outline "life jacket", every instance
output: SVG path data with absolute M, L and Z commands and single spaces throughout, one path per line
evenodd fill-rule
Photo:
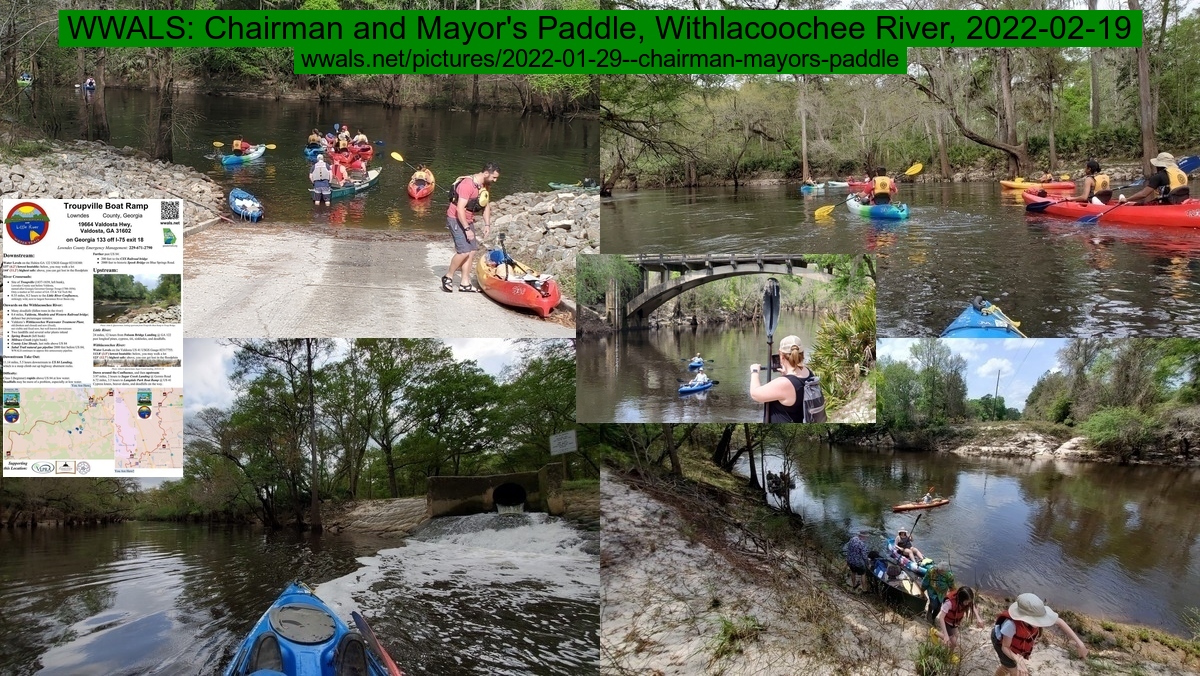
M 1017 654 L 1027 659 L 1030 657 L 1035 643 L 1042 633 L 1041 629 L 1019 620 L 1014 620 L 1007 610 L 998 615 L 994 627 L 999 627 L 1007 620 L 1012 620 L 1016 628 L 1010 647 Z
M 1093 182 L 1093 189 L 1094 193 L 1111 190 L 1110 183 L 1110 177 L 1105 174 L 1096 174 L 1092 176 Z
M 473 213 L 477 213 L 482 212 L 487 205 L 490 197 L 486 187 L 476 185 L 479 189 L 479 195 L 467 201 L 465 209 Z M 474 183 L 472 176 L 460 176 L 453 184 L 449 192 L 450 203 L 453 205 L 457 204 L 459 198 L 457 190 L 460 183 L 464 180 L 470 180 Z
M 1171 183 L 1164 194 L 1168 194 L 1177 189 L 1188 185 L 1188 179 L 1187 175 L 1175 166 L 1165 167 Z
M 890 194 L 892 183 L 890 177 L 886 176 L 878 176 L 873 179 L 873 194 Z
M 347 150 L 349 146 L 349 141 L 345 138 L 339 136 L 337 142 L 337 146 L 336 146 L 338 150 Z
M 957 627 L 965 616 L 967 612 L 966 608 L 960 608 L 956 598 L 952 595 L 944 601 L 944 607 L 948 608 L 944 619 L 947 626 L 953 626 Z
M 328 181 L 331 177 L 329 166 L 322 162 L 318 162 L 310 173 L 310 178 L 314 181 L 318 181 L 323 180 Z
M 311 134 L 308 138 L 309 144 L 322 144 L 323 138 L 319 135 L 315 134 Z
M 234 151 L 243 150 L 243 142 L 240 140 L 234 140 L 232 143 L 232 148 Z

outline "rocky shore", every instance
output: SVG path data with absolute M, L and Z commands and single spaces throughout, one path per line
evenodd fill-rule
M 165 308 L 155 306 L 139 308 L 131 308 L 123 313 L 112 322 L 114 323 L 128 323 L 175 324 L 180 323 L 181 319 L 180 305 L 176 304 Z
M 506 237 L 505 245 L 510 256 L 554 276 L 574 275 L 576 254 L 599 254 L 599 195 L 583 191 L 559 190 L 545 193 L 517 193 L 508 195 L 494 203 L 492 238 L 487 242 L 488 246 L 498 246 L 497 233 L 504 233 Z M 572 289 L 562 289 L 566 295 L 575 296 Z
M 183 213 L 185 228 L 218 217 L 224 204 L 224 190 L 206 176 L 188 167 L 147 159 L 145 155 L 127 146 L 120 149 L 100 143 L 79 140 L 72 142 L 42 142 L 50 151 L 40 156 L 14 159 L 9 163 L 0 163 L 0 198 L 16 199 L 35 198 L 78 199 L 104 198 L 147 199 L 181 199 L 185 201 Z
M 322 516 L 325 528 L 333 532 L 342 532 L 365 533 L 386 536 L 406 536 L 429 519 L 426 497 L 357 501 L 324 508 Z

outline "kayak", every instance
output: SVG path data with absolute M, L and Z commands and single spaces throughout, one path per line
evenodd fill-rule
M 909 213 L 907 204 L 891 204 L 875 205 L 863 204 L 856 198 L 848 199 L 846 203 L 849 210 L 862 216 L 877 219 L 903 220 L 908 218 Z
M 800 191 L 804 192 L 824 191 L 826 184 L 822 183 L 823 184 L 819 184 L 811 185 L 805 184 L 800 187 Z
M 831 187 L 842 188 L 849 187 L 849 183 L 838 181 L 828 180 L 824 183 L 827 187 Z
M 373 157 L 374 151 L 374 147 L 369 144 L 363 144 L 361 145 L 354 145 L 350 146 L 352 152 L 360 159 L 365 162 L 369 162 Z
M 688 367 L 690 369 L 696 369 L 701 367 L 705 364 L 703 359 L 694 359 L 689 362 Z
M 882 583 L 885 594 L 890 594 L 900 603 L 904 604 L 914 611 L 920 608 L 924 608 L 926 601 L 925 595 L 919 581 L 913 578 L 911 573 L 902 570 L 895 579 L 888 577 L 888 560 L 884 558 L 876 558 L 871 573 Z
M 315 161 L 318 155 L 326 151 L 327 151 L 327 146 L 322 144 L 311 143 L 304 146 L 304 154 L 309 161 Z
M 259 158 L 266 152 L 266 145 L 256 145 L 248 152 L 240 156 L 231 154 L 221 156 L 221 162 L 227 166 L 234 165 Z
M 224 672 L 224 676 L 245 676 L 252 674 L 275 676 L 335 676 L 340 673 L 361 673 L 367 676 L 389 676 L 379 657 L 369 650 L 361 634 L 351 629 L 305 585 L 294 582 L 288 585 L 257 622 L 239 647 L 232 661 Z M 271 659 L 270 643 L 279 645 L 278 660 Z M 345 660 L 340 669 L 338 662 Z
M 331 187 L 330 198 L 337 198 L 350 196 L 373 187 L 378 181 L 381 168 L 375 168 L 370 170 L 365 178 L 349 181 L 341 187 Z
M 704 383 L 696 385 L 686 384 L 679 387 L 678 392 L 681 395 L 689 394 L 704 391 L 710 388 L 715 384 L 710 380 Z
M 599 185 L 593 186 L 584 186 L 580 184 L 569 184 L 553 182 L 549 182 L 548 186 L 555 190 L 569 190 L 591 192 L 597 192 L 601 189 Z
M 561 301 L 561 294 L 557 281 L 547 275 L 543 275 L 527 266 L 508 257 L 509 264 L 492 267 L 488 265 L 490 254 L 477 256 L 475 273 L 480 287 L 484 293 L 498 303 L 532 310 L 544 318 L 550 315 Z M 507 269 L 508 279 L 504 277 Z
M 1099 216 L 1098 222 L 1104 224 L 1116 224 L 1185 227 L 1200 227 L 1200 200 L 1178 205 L 1133 205 L 1128 203 L 1120 208 L 1115 208 L 1118 204 L 1099 205 L 1074 202 L 1058 202 L 1028 190 L 1022 195 L 1026 204 L 1050 202 L 1042 211 L 1052 215 L 1076 220 L 1089 216 Z
M 940 338 L 1025 338 L 1024 334 L 1018 330 L 1019 323 L 1012 321 L 996 306 L 976 295 L 969 306 L 941 333 Z
M 414 199 L 422 199 L 431 195 L 435 189 L 435 182 L 426 182 L 422 187 L 418 187 L 411 179 L 407 186 L 407 191 L 410 197 Z
M 1059 190 L 1074 190 L 1076 186 L 1074 182 L 1070 181 L 1060 181 L 1043 183 L 1019 181 L 1007 180 L 1001 180 L 1000 183 L 1003 189 L 1019 189 L 1023 190 L 1032 189 Z
M 893 512 L 901 512 L 914 510 L 927 509 L 938 507 L 949 504 L 950 500 L 947 498 L 938 498 L 929 503 L 915 502 L 898 504 L 893 506 Z
M 255 197 L 249 193 L 239 188 L 232 188 L 228 196 L 228 202 L 232 212 L 245 220 L 256 222 L 262 220 L 264 213 L 264 209 L 260 201 Z
M 855 182 L 851 181 L 846 183 L 845 186 L 851 190 L 864 190 L 869 188 L 873 185 L 869 182 Z
M 896 546 L 894 538 L 887 538 L 886 541 L 890 559 L 906 570 L 923 576 L 934 563 L 928 559 L 919 563 L 903 555 Z

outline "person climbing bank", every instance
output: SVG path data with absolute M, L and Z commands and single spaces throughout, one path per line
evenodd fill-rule
M 442 290 L 452 293 L 454 272 L 461 269 L 461 279 L 458 290 L 462 292 L 476 292 L 471 283 L 470 271 L 475 251 L 480 247 L 474 228 L 476 214 L 482 213 L 484 225 L 484 238 L 490 234 L 491 220 L 491 206 L 489 188 L 499 179 L 500 173 L 497 163 L 488 162 L 479 173 L 457 178 L 450 191 L 451 200 L 447 213 L 447 226 L 451 233 L 456 248 L 447 272 L 441 279 Z
M 1088 654 L 1088 649 L 1070 627 L 1035 594 L 1026 593 L 1018 596 L 1016 601 L 1008 609 L 997 616 L 991 635 L 992 644 L 1001 662 L 994 676 L 1028 676 L 1028 662 L 1034 646 L 1045 628 L 1053 626 L 1058 628 L 1074 642 L 1078 656 L 1084 660 Z
M 942 640 L 953 649 L 957 646 L 958 638 L 958 630 L 963 621 L 970 616 L 974 618 L 977 628 L 981 629 L 985 628 L 975 603 L 975 591 L 969 587 L 960 587 L 949 594 L 936 616 L 936 624 Z

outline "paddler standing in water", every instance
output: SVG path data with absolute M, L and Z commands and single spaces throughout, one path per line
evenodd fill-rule
M 323 200 L 327 205 L 331 198 L 330 182 L 332 177 L 329 167 L 324 163 L 324 154 L 318 154 L 313 167 L 309 175 L 310 181 L 313 186 L 312 190 L 314 199 L 314 205 L 320 206 Z
M 1089 650 L 1070 627 L 1036 595 L 1028 593 L 1020 595 L 1008 609 L 997 616 L 991 635 L 992 643 L 1001 663 L 994 676 L 1029 676 L 1028 663 L 1033 647 L 1045 628 L 1056 626 L 1074 642 L 1079 659 L 1086 659 Z
M 491 206 L 489 188 L 498 180 L 500 173 L 497 163 L 488 162 L 479 173 L 457 178 L 450 191 L 450 202 L 447 213 L 447 226 L 451 233 L 455 247 L 448 271 L 441 279 L 442 290 L 452 292 L 454 272 L 461 269 L 461 280 L 458 288 L 459 292 L 477 292 L 471 283 L 470 271 L 475 252 L 479 247 L 479 239 L 474 231 L 475 214 L 483 213 L 484 229 L 483 237 L 489 236 L 491 224 Z

